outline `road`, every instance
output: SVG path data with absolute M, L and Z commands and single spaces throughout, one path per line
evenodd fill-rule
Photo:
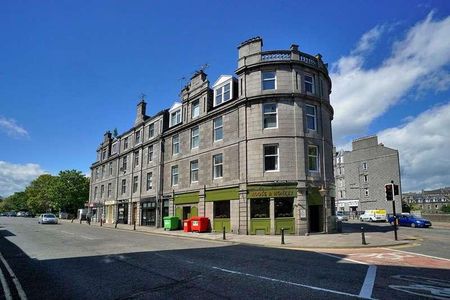
M 401 250 L 381 249 L 372 250 L 310 251 L 247 246 L 223 242 L 201 240 L 110 229 L 77 224 L 65 223 L 58 225 L 38 225 L 36 219 L 4 218 L 0 219 L 0 255 L 3 298 L 8 299 L 173 299 L 220 299 L 224 298 L 301 299 L 328 299 L 366 298 L 389 299 L 393 298 L 408 299 L 417 299 L 424 295 L 437 299 L 447 299 L 450 295 L 450 260 L 422 256 Z

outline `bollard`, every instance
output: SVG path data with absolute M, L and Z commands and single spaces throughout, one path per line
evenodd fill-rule
M 100 227 L 102 227 L 103 221 L 102 217 L 100 220 Z
M 136 230 L 136 221 L 133 221 L 133 230 Z
M 116 220 L 115 224 L 115 228 L 117 228 L 118 220 Z
M 364 227 L 362 225 L 361 227 L 361 231 L 362 241 L 362 245 L 367 245 L 365 237 Z
M 281 228 L 281 244 L 285 244 L 284 233 L 284 228 Z
M 72 218 L 71 222 L 72 224 L 75 218 Z
M 226 240 L 226 235 L 225 226 L 223 226 L 223 240 Z
M 82 224 L 82 220 L 80 216 L 80 224 Z

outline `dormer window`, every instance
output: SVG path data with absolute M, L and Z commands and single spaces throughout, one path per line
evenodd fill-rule
M 215 92 L 216 96 L 215 97 L 215 106 L 219 105 L 222 103 L 227 101 L 231 99 L 230 89 L 231 83 L 228 83 L 223 86 L 216 89 Z
M 175 103 L 169 111 L 170 115 L 170 127 L 174 126 L 181 123 L 182 121 L 182 115 L 181 117 L 182 108 L 181 103 Z
M 216 82 L 213 86 L 214 94 L 214 106 L 217 106 L 232 99 L 233 95 L 233 83 L 235 80 L 232 76 L 228 75 L 222 75 Z

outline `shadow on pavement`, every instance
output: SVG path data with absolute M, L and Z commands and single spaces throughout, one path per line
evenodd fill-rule
M 215 247 L 180 249 L 160 251 L 131 252 L 107 255 L 99 255 L 41 260 L 31 258 L 6 237 L 15 236 L 6 230 L 0 230 L 0 251 L 13 269 L 21 283 L 29 299 L 153 299 L 166 298 L 187 299 L 248 298 L 279 299 L 292 298 L 301 299 L 346 298 L 360 295 L 368 266 L 343 260 L 347 255 L 325 255 L 314 252 L 238 245 L 219 244 Z M 449 278 L 449 270 L 426 268 L 421 269 L 398 266 L 379 266 L 373 298 L 386 298 L 415 299 L 414 295 L 406 291 L 412 283 L 404 278 L 417 280 L 420 276 L 434 280 L 433 291 L 436 292 L 446 284 L 437 280 Z M 12 281 L 8 279 L 10 289 L 14 290 Z M 50 243 L 48 251 L 53 251 Z M 89 241 L 94 244 L 102 241 Z M 149 236 L 149 244 L 153 240 Z M 184 242 L 180 238 L 180 246 Z

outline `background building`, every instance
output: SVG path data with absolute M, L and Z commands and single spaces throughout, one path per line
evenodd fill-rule
M 375 135 L 354 140 L 352 143 L 352 151 L 335 151 L 334 164 L 334 169 L 336 188 L 336 206 L 339 211 L 348 211 L 356 214 L 365 210 L 374 209 L 385 209 L 388 213 L 392 213 L 393 208 L 392 203 L 385 200 L 386 198 L 384 185 L 394 181 L 394 183 L 399 185 L 400 196 L 395 196 L 396 206 L 396 212 L 401 212 L 401 184 L 400 175 L 399 154 L 397 150 L 389 148 L 378 142 L 378 138 Z
M 419 193 L 409 192 L 411 193 L 404 193 L 401 199 L 414 208 L 416 208 L 424 213 L 442 213 L 441 208 L 445 205 L 450 206 L 450 187 L 446 187 L 439 189 L 426 191 L 424 190 Z
M 288 50 L 262 51 L 263 41 L 259 37 L 243 42 L 238 48 L 239 54 L 236 75 L 222 75 L 211 86 L 204 71 L 197 71 L 180 93 L 180 101 L 173 104 L 171 108 L 152 117 L 145 116 L 145 102 L 139 103 L 134 128 L 113 139 L 108 132 L 99 148 L 97 161 L 92 166 L 91 207 L 104 207 L 104 217 L 108 223 L 118 221 L 141 225 L 160 226 L 164 215 L 176 215 L 183 219 L 198 215 L 210 217 L 212 230 L 226 230 L 241 234 L 276 234 L 284 227 L 289 233 L 301 234 L 333 230 L 334 196 L 333 158 L 331 126 L 333 111 L 330 102 L 331 83 L 326 66 L 319 55 L 313 56 L 299 51 L 295 44 Z M 104 170 L 111 165 L 113 170 L 104 177 Z M 109 188 L 110 183 L 113 191 L 106 193 L 98 192 Z

